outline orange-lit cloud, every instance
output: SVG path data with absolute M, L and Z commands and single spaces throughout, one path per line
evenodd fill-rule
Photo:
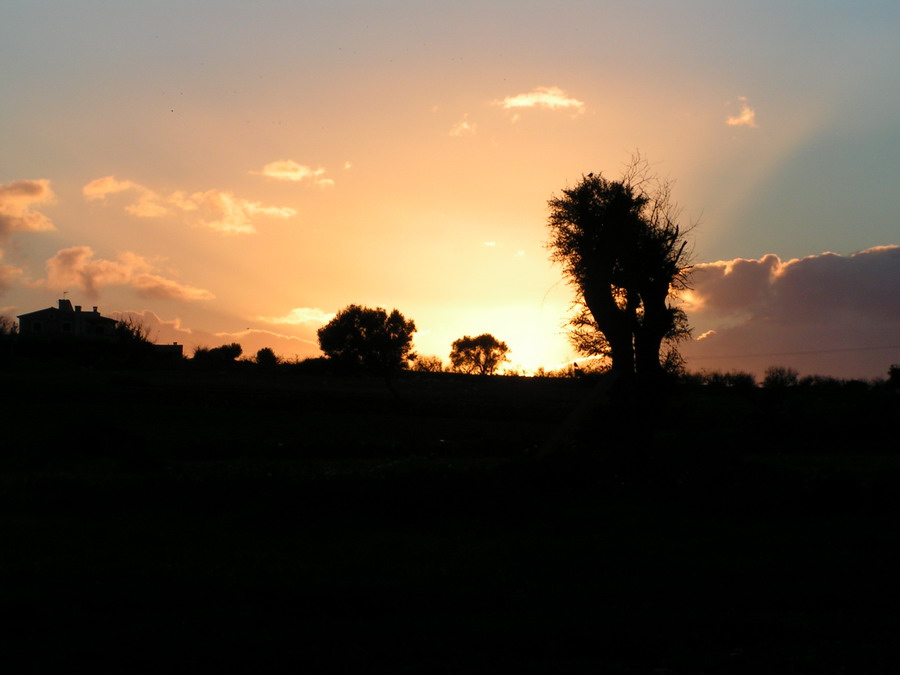
M 321 168 L 313 169 L 308 166 L 302 165 L 292 160 L 278 160 L 265 165 L 260 173 L 255 171 L 251 173 L 278 180 L 299 182 L 306 181 L 318 187 L 329 187 L 334 185 L 334 181 L 329 178 L 324 178 L 325 169 Z
M 42 283 L 55 291 L 76 288 L 95 298 L 103 287 L 110 286 L 131 286 L 140 297 L 186 301 L 213 299 L 213 294 L 208 291 L 179 283 L 156 274 L 154 266 L 144 258 L 132 252 L 121 253 L 115 261 L 95 258 L 93 250 L 87 246 L 78 246 L 61 250 L 46 263 L 47 279 Z
M 726 117 L 726 124 L 730 126 L 745 126 L 751 128 L 757 128 L 756 117 L 756 111 L 748 105 L 747 97 L 738 97 L 741 106 L 738 115 Z
M 18 277 L 22 274 L 22 270 L 20 268 L 10 265 L 6 265 L 0 264 L 0 294 L 1 294 L 10 288 L 16 279 Z M 0 259 L 2 259 L 2 251 L 0 251 Z
M 257 232 L 253 221 L 257 215 L 284 219 L 296 216 L 296 211 L 288 207 L 267 206 L 257 202 L 237 197 L 231 192 L 214 189 L 190 194 L 179 190 L 163 198 L 151 189 L 129 180 L 119 180 L 110 175 L 93 181 L 83 187 L 82 192 L 88 201 L 104 200 L 107 195 L 129 191 L 138 193 L 137 201 L 125 206 L 125 210 L 135 216 L 152 218 L 161 217 L 177 212 L 189 215 L 190 222 L 225 234 L 251 234 Z
M 325 324 L 335 316 L 334 313 L 329 313 L 317 308 L 300 307 L 292 309 L 285 315 L 280 317 L 258 317 L 257 320 L 267 323 L 296 325 L 305 324 Z
M 470 136 L 476 134 L 476 125 L 468 120 L 468 114 L 465 114 L 461 120 L 454 124 L 449 133 L 452 136 L 457 137 Z
M 532 91 L 507 97 L 501 100 L 495 101 L 495 104 L 500 106 L 507 110 L 516 111 L 529 108 L 541 108 L 551 110 L 569 110 L 576 113 L 582 113 L 585 109 L 585 103 L 570 96 L 564 90 L 555 87 L 537 87 Z M 514 119 L 518 118 L 517 114 Z
M 7 185 L 0 184 L 0 238 L 13 231 L 25 231 L 30 232 L 51 231 L 56 229 L 50 219 L 45 215 L 33 209 L 33 206 L 52 202 L 56 198 L 50 187 L 50 181 L 46 179 L 16 181 Z
M 198 224 L 225 234 L 249 234 L 257 232 L 253 220 L 255 216 L 264 216 L 285 219 L 295 216 L 296 212 L 293 208 L 268 206 L 259 203 L 236 197 L 230 192 L 213 189 L 188 195 L 182 192 L 177 192 L 170 196 L 170 202 L 184 211 L 196 213 Z
M 154 218 L 169 215 L 171 211 L 165 204 L 165 200 L 155 192 L 141 185 L 129 180 L 119 180 L 112 176 L 107 176 L 95 180 L 89 183 L 82 188 L 83 195 L 87 201 L 95 201 L 104 200 L 108 195 L 131 191 L 138 193 L 137 201 L 124 207 L 126 211 L 138 217 Z
M 877 375 L 887 367 L 880 361 L 891 358 L 891 352 L 880 351 L 883 347 L 900 346 L 900 246 L 880 246 L 849 255 L 828 253 L 784 261 L 772 253 L 756 260 L 740 259 L 695 265 L 690 301 L 685 307 L 691 323 L 704 329 L 700 336 L 683 349 L 692 368 L 700 368 L 716 357 L 729 368 L 744 368 L 758 373 L 768 366 L 779 362 L 804 369 L 804 354 L 809 362 L 809 371 L 841 377 L 867 372 Z M 833 362 L 830 368 L 823 365 L 830 358 Z
M 131 282 L 139 297 L 184 301 L 205 300 L 213 299 L 214 295 L 206 290 L 179 283 L 175 281 L 158 275 L 145 273 L 136 275 Z
M 104 199 L 108 194 L 113 194 L 134 189 L 142 190 L 147 189 L 131 181 L 127 180 L 121 181 L 111 175 L 96 179 L 85 185 L 82 189 L 83 196 L 89 201 L 92 201 Z

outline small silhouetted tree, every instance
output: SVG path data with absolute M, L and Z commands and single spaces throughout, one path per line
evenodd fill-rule
M 771 366 L 764 372 L 763 388 L 768 389 L 780 390 L 789 387 L 797 386 L 799 382 L 799 372 L 795 369 L 783 366 Z
M 439 373 L 444 371 L 444 365 L 440 357 L 427 355 L 417 355 L 413 363 L 412 370 L 423 372 Z
M 890 390 L 896 391 L 900 391 L 900 364 L 892 364 L 888 370 L 888 376 L 887 385 Z
M 151 329 L 139 319 L 132 315 L 127 315 L 117 321 L 115 328 L 115 332 L 116 340 L 122 344 L 153 344 L 150 337 Z
M 17 330 L 15 321 L 9 317 L 0 315 L 0 337 L 12 337 L 17 334 Z
M 624 375 L 658 376 L 663 372 L 664 362 L 677 362 L 673 355 L 661 358 L 660 353 L 663 341 L 671 345 L 690 334 L 684 313 L 669 302 L 672 293 L 686 287 L 689 270 L 687 244 L 671 194 L 671 184 L 651 176 L 646 162 L 636 155 L 620 180 L 610 180 L 592 173 L 582 177 L 580 182 L 549 201 L 549 220 L 550 238 L 547 244 L 553 262 L 560 264 L 576 293 L 576 314 L 571 323 L 571 342 L 582 354 L 608 356 L 612 362 L 612 370 Z
M 12 353 L 17 332 L 16 324 L 14 320 L 6 316 L 0 315 L 0 358 L 5 358 Z
M 414 321 L 406 319 L 396 308 L 389 313 L 380 307 L 374 309 L 358 305 L 349 305 L 318 331 L 319 347 L 331 361 L 343 367 L 387 374 L 407 367 L 409 360 L 413 358 L 412 349 L 412 336 L 416 329 Z
M 278 365 L 280 360 L 273 350 L 267 346 L 258 350 L 256 354 L 255 360 L 258 365 L 265 368 L 272 368 Z
M 115 355 L 119 358 L 135 364 L 140 363 L 152 358 L 154 347 L 150 336 L 152 331 L 140 318 L 133 315 L 126 315 L 117 321 L 114 331 L 115 343 Z
M 220 366 L 226 366 L 234 363 L 242 354 L 242 346 L 238 343 L 233 343 L 213 348 L 197 347 L 194 352 L 193 361 L 198 364 L 213 367 Z
M 476 337 L 465 336 L 453 342 L 450 357 L 452 368 L 459 372 L 486 375 L 494 374 L 499 366 L 508 360 L 507 354 L 510 350 L 504 342 L 497 340 L 492 334 L 483 334 Z

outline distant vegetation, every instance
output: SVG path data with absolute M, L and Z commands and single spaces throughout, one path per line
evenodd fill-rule
M 353 304 L 343 309 L 330 321 L 318 331 L 319 346 L 327 358 L 344 369 L 388 373 L 407 368 L 414 356 L 412 352 L 412 336 L 416 329 L 414 321 L 408 320 L 396 309 L 388 313 L 382 308 L 370 308 Z
M 453 341 L 450 358 L 453 371 L 470 374 L 493 375 L 502 364 L 508 360 L 509 347 L 504 342 L 500 341 L 492 335 L 487 333 L 474 337 L 465 336 Z

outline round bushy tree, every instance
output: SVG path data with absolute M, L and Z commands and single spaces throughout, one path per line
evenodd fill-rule
M 405 368 L 412 357 L 412 335 L 416 329 L 414 321 L 406 319 L 396 308 L 389 313 L 380 307 L 375 309 L 353 304 L 343 309 L 330 321 L 317 332 L 320 348 L 329 359 L 344 367 L 379 372 L 388 372 Z
M 507 356 L 509 349 L 507 345 L 490 334 L 483 334 L 476 337 L 465 336 L 453 342 L 450 357 L 451 363 L 454 370 L 465 373 L 475 373 L 483 375 L 492 375 L 502 363 L 508 360 Z

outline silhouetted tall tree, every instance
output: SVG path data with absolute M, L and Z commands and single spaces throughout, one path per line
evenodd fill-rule
M 343 309 L 327 324 L 318 330 L 319 346 L 328 358 L 341 365 L 347 367 L 385 373 L 404 368 L 412 355 L 412 335 L 416 329 L 414 321 L 406 319 L 396 308 L 389 314 L 382 308 L 369 308 L 357 305 L 350 305 Z
M 580 309 L 571 323 L 573 344 L 581 353 L 609 355 L 615 372 L 652 377 L 662 373 L 661 347 L 664 340 L 676 341 L 690 333 L 684 312 L 669 303 L 670 293 L 685 286 L 689 268 L 684 233 L 677 222 L 677 210 L 671 199 L 671 185 L 651 176 L 646 162 L 637 155 L 620 180 L 609 180 L 600 175 L 588 174 L 573 188 L 563 189 L 562 196 L 549 199 L 549 220 L 550 238 L 547 245 L 553 262 L 560 264 L 577 294 L 576 305 Z
M 453 369 L 465 373 L 476 373 L 482 375 L 492 375 L 502 363 L 508 360 L 507 354 L 510 350 L 504 342 L 497 340 L 492 334 L 483 334 L 476 337 L 465 336 L 453 342 L 450 358 Z

